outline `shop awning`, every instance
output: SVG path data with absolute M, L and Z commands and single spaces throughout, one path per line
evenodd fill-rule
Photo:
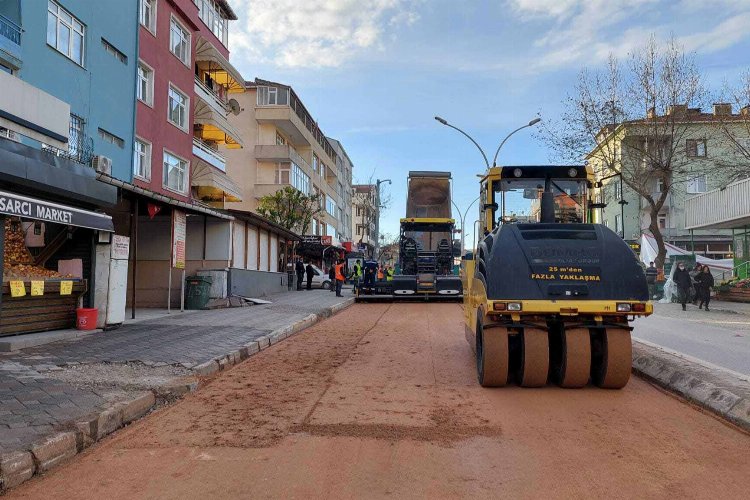
M 53 203 L 38 199 L 0 191 L 0 215 L 8 215 L 35 220 L 110 232 L 114 232 L 112 218 L 104 214 Z
M 195 106 L 194 123 L 203 125 L 201 139 L 205 141 L 212 141 L 224 144 L 229 148 L 239 148 L 244 146 L 239 133 L 229 122 L 226 117 L 215 110 L 211 104 L 203 99 L 201 95 L 197 93 L 198 98 Z
M 195 47 L 195 60 L 199 68 L 208 72 L 213 80 L 218 83 L 227 87 L 230 92 L 244 92 L 245 88 L 244 79 L 237 69 L 223 56 L 211 41 L 199 35 Z
M 191 181 L 192 186 L 198 187 L 201 198 L 206 200 L 206 198 L 217 201 L 242 202 L 242 190 L 227 174 L 215 168 L 199 158 L 194 157 Z

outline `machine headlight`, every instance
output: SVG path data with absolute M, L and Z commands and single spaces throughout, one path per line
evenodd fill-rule
M 523 175 L 523 171 L 519 168 L 515 168 L 513 172 L 513 175 L 518 178 L 522 176 Z
M 631 312 L 632 308 L 631 304 L 629 303 L 617 303 L 616 308 L 617 312 Z
M 522 306 L 520 302 L 509 302 L 507 305 L 507 309 L 510 311 L 520 311 L 522 310 Z
M 578 174 L 578 173 L 577 169 L 573 168 L 570 168 L 568 171 L 568 176 L 572 178 L 577 176 Z

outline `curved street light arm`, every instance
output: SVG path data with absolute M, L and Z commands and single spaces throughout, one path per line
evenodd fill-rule
M 503 140 L 498 147 L 494 157 L 492 166 L 495 167 L 497 158 L 502 147 L 505 143 L 512 135 L 521 130 L 525 128 L 530 127 L 542 120 L 539 118 L 535 118 L 528 123 L 514 130 L 507 135 Z
M 459 128 L 452 125 L 445 120 L 441 118 L 436 116 L 435 119 L 442 124 L 451 128 L 459 132 L 469 139 L 477 148 L 480 152 L 485 162 L 487 168 L 489 168 L 489 162 L 485 153 L 478 143 L 468 134 Z

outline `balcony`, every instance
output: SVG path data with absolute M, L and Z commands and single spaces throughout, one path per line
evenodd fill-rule
M 294 148 L 288 145 L 255 145 L 255 157 L 257 161 L 280 162 L 292 162 L 298 165 L 309 175 L 312 171 L 310 165 L 304 158 L 300 156 Z
M 688 198 L 685 203 L 686 229 L 707 229 L 738 228 L 750 225 L 750 179 L 745 179 L 730 184 L 722 189 L 717 189 Z
M 226 171 L 226 160 L 218 151 L 208 144 L 196 137 L 193 140 L 193 154 L 210 165 L 224 172 Z
M 21 53 L 21 35 L 22 31 L 21 27 L 16 24 L 12 21 L 4 16 L 0 15 L 0 57 L 4 56 L 3 52 L 10 56 L 8 62 L 13 66 L 20 67 L 21 63 L 20 59 Z
M 229 108 L 226 102 L 200 81 L 196 77 L 195 82 L 196 103 L 194 109 L 194 123 L 199 126 L 197 134 L 199 138 L 224 145 L 229 148 L 242 148 L 243 144 L 238 131 L 231 125 L 227 119 Z
M 217 112 L 227 115 L 230 111 L 228 104 L 222 98 L 199 79 L 196 76 L 195 81 L 195 91 L 199 98 L 206 102 Z
M 214 81 L 227 88 L 229 92 L 244 92 L 245 88 L 245 82 L 242 76 L 220 52 L 210 40 L 199 34 L 195 46 L 195 59 L 197 67 L 200 71 L 208 73 Z
M 55 147 L 59 149 L 67 149 L 70 119 L 70 107 L 66 102 L 62 101 L 13 75 L 0 71 L 0 108 L 3 112 L 0 122 L 0 126 L 11 130 L 15 130 L 35 140 Z

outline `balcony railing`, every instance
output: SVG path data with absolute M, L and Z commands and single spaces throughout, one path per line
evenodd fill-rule
M 0 16 L 0 36 L 8 39 L 15 44 L 20 46 L 21 40 L 21 28 L 12 21 L 1 15 Z
M 205 161 L 211 165 L 222 171 L 226 172 L 226 159 L 215 149 L 210 145 L 202 141 L 199 138 L 193 137 L 193 154 L 197 157 Z
M 217 111 L 223 112 L 225 116 L 230 111 L 227 103 L 218 95 L 198 78 L 195 77 L 196 93 L 210 104 L 218 108 Z

